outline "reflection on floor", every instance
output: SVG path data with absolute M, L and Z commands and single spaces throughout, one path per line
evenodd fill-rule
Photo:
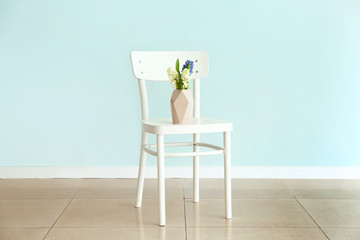
M 193 240 L 197 239 L 286 240 L 320 240 L 324 239 L 337 240 L 360 240 L 360 180 L 291 180 L 269 179 L 232 179 L 233 207 L 233 220 L 224 220 L 224 196 L 222 179 L 200 179 L 200 203 L 194 204 L 192 200 L 192 179 L 166 179 L 166 205 L 167 227 L 158 227 L 157 179 L 147 179 L 145 183 L 143 206 L 139 208 L 134 208 L 136 185 L 136 179 L 0 179 L 0 240 L 10 240 L 17 239 L 40 240 L 65 240 L 69 239 L 104 240 L 130 239 L 149 240 L 153 239 L 170 240 L 184 239 Z

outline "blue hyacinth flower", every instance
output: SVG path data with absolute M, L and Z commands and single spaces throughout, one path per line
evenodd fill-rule
M 193 68 L 194 62 L 189 60 L 187 60 L 183 66 L 182 70 L 185 70 L 183 69 L 188 68 L 190 71 L 190 76 L 193 72 Z M 190 69 L 189 67 L 190 64 Z

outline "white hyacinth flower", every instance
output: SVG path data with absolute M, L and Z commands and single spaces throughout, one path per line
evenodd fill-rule
M 187 69 L 183 69 L 181 75 L 182 80 L 184 81 L 188 81 L 188 79 L 190 75 L 190 70 L 186 68 Z
M 176 82 L 177 78 L 178 80 L 178 75 L 177 71 L 169 67 L 167 70 L 167 71 L 169 78 L 169 79 L 171 83 Z
M 185 89 L 189 88 L 188 87 L 189 82 L 190 70 L 186 68 L 184 69 L 183 70 L 181 74 L 181 78 L 184 88 Z

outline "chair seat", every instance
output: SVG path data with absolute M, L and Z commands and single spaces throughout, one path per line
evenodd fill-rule
M 232 131 L 233 126 L 232 122 L 225 121 L 213 119 L 203 118 L 194 119 L 192 124 L 173 124 L 172 119 L 157 119 L 143 120 L 142 125 L 143 131 L 154 134 L 180 134 L 203 133 L 226 132 Z

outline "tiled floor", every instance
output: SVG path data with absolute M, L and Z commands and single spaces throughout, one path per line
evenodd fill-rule
M 145 181 L 143 208 L 134 208 L 136 185 L 136 179 L 27 179 L 11 180 L 0 180 L 0 240 L 38 240 L 42 239 L 49 240 L 113 240 L 150 239 L 191 240 L 199 239 L 282 240 L 360 240 L 360 180 L 280 180 L 258 179 L 233 179 L 233 220 L 224 220 L 223 179 L 200 179 L 200 203 L 196 204 L 192 203 L 192 179 L 166 179 L 166 207 L 167 223 L 166 227 L 158 227 L 157 183 L 156 179 L 150 179 Z

